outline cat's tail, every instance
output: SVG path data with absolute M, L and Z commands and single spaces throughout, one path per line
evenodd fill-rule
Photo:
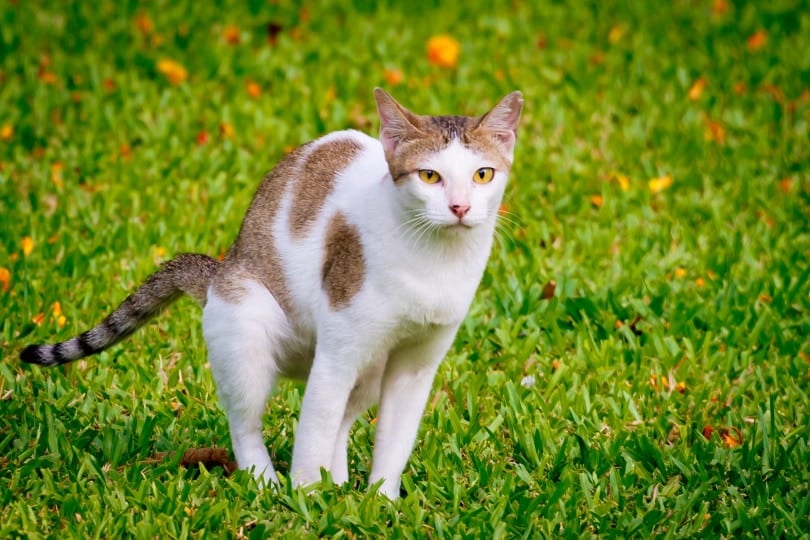
M 217 268 L 218 262 L 213 258 L 200 254 L 181 254 L 162 265 L 160 269 L 148 277 L 143 284 L 99 324 L 78 336 L 61 343 L 37 345 L 29 345 L 21 352 L 20 357 L 24 362 L 48 366 L 61 365 L 102 351 L 132 334 L 162 310 L 185 293 L 190 295 L 202 304 L 205 304 L 208 286 Z

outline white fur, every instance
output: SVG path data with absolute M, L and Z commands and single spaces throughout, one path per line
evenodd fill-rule
M 369 406 L 380 403 L 370 483 L 382 480 L 381 492 L 394 499 L 399 493 L 400 477 L 412 448 L 435 373 L 468 310 L 488 258 L 497 211 L 506 182 L 507 171 L 497 171 L 491 184 L 475 185 L 472 179 L 478 167 L 496 167 L 491 161 L 454 142 L 442 152 L 427 159 L 424 167 L 438 171 L 444 181 L 429 186 L 414 175 L 395 184 L 389 173 L 380 141 L 353 130 L 330 134 L 312 144 L 311 148 L 347 137 L 363 146 L 360 155 L 336 178 L 335 187 L 310 230 L 303 238 L 293 237 L 288 224 L 293 191 L 289 189 L 272 224 L 294 312 L 286 316 L 270 293 L 256 281 L 247 283 L 249 293 L 237 303 L 227 303 L 210 288 L 203 318 L 204 332 L 220 398 L 228 416 L 235 455 L 239 466 L 268 481 L 276 478 L 261 432 L 265 403 L 277 375 L 308 378 L 294 446 L 291 475 L 297 485 L 319 481 L 321 466 L 329 470 L 337 483 L 348 480 L 346 448 L 353 420 Z M 366 270 L 362 286 L 346 308 L 333 310 L 321 283 L 326 227 L 336 212 L 342 212 L 361 234 Z M 449 208 L 453 204 L 470 205 L 470 211 L 460 221 Z

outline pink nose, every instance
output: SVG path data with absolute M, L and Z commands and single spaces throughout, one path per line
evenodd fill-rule
M 453 214 L 457 216 L 460 219 L 466 215 L 470 209 L 470 205 L 450 205 L 449 207 Z

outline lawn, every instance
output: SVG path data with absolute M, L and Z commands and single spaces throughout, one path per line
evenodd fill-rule
M 0 14 L 0 537 L 433 537 L 808 537 L 810 533 L 810 64 L 810 11 L 806 2 L 707 0 L 483 3 L 304 2 L 249 1 L 219 7 L 204 2 L 2 2 Z M 49 370 L 21 364 L 16 356 L 27 343 L 67 339 L 99 321 L 159 264 L 182 250 L 219 256 L 228 249 L 259 180 L 287 151 L 326 132 L 351 127 L 375 134 L 378 127 L 371 91 L 378 85 L 418 112 L 480 114 L 511 90 L 522 89 L 526 105 L 498 240 L 474 305 L 439 373 L 403 483 L 405 495 L 395 503 L 367 492 L 375 411 L 365 414 L 351 435 L 350 485 L 305 493 L 285 483 L 277 490 L 260 491 L 247 475 L 218 467 L 182 466 L 181 457 L 188 448 L 230 448 L 226 421 L 216 401 L 195 303 L 185 298 L 122 345 L 68 367 Z M 303 386 L 285 382 L 270 402 L 264 431 L 280 473 L 287 473 Z

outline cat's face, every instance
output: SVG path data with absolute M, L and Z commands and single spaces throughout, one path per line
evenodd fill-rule
M 493 220 L 498 210 L 512 162 L 517 126 L 523 101 L 519 92 L 514 92 L 505 97 L 492 111 L 481 117 L 439 116 L 418 116 L 406 110 L 379 88 L 376 94 L 381 121 L 381 138 L 392 177 L 399 191 L 400 203 L 416 227 L 426 223 L 429 228 L 459 232 Z

